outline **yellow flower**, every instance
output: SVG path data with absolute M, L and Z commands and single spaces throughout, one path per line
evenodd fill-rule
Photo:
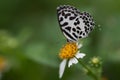
M 80 53 L 79 49 L 82 47 L 82 44 L 77 45 L 79 44 L 75 42 L 69 42 L 64 46 L 63 47 L 60 51 L 59 56 L 62 60 L 63 59 L 64 60 L 60 63 L 59 70 L 59 78 L 62 78 L 63 72 L 64 74 L 65 67 L 67 63 L 68 60 L 68 67 L 69 67 L 73 64 L 77 64 L 78 62 L 78 60 L 76 59 L 82 58 L 86 55 L 84 53 Z

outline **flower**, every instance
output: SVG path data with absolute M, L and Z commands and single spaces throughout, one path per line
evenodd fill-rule
M 65 68 L 65 67 L 68 61 L 68 67 L 69 67 L 73 64 L 77 64 L 78 62 L 78 60 L 76 59 L 82 58 L 86 55 L 84 53 L 80 53 L 79 49 L 82 47 L 82 44 L 79 44 L 75 42 L 67 42 L 60 51 L 59 56 L 62 60 L 63 59 L 64 60 L 60 63 L 59 70 L 59 78 L 62 78 Z
M 90 62 L 88 63 L 90 63 L 92 67 L 96 67 L 97 68 L 101 67 L 102 62 L 100 57 L 94 57 L 92 58 L 91 58 Z

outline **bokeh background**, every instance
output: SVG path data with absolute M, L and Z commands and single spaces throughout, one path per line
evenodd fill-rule
M 103 80 L 120 80 L 120 0 L 0 0 L 0 75 L 2 79 L 3 80 L 59 80 L 58 75 L 59 64 L 61 61 L 58 56 L 59 51 L 62 46 L 66 43 L 66 40 L 60 30 L 57 19 L 56 7 L 60 5 L 68 4 L 74 6 L 82 11 L 86 11 L 90 13 L 94 18 L 96 25 L 96 26 L 92 33 L 87 38 L 83 39 L 82 40 L 83 46 L 80 52 L 84 52 L 88 55 L 84 59 L 86 63 L 87 64 L 92 57 L 97 56 L 101 57 L 101 58 L 103 62 L 103 70 L 102 74 Z M 62 79 L 63 80 L 92 80 L 83 73 L 82 68 L 80 65 L 75 65 L 70 68 L 66 70 Z

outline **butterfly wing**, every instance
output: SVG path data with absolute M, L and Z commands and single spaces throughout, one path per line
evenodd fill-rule
M 77 9 L 74 7 L 67 5 L 62 5 L 64 6 L 59 6 L 57 9 L 58 17 L 58 21 L 61 29 L 63 33 L 69 42 L 70 41 L 75 42 L 79 40 L 79 38 L 83 38 L 87 36 L 93 28 L 94 23 L 92 17 L 87 13 L 86 12 L 82 13 Z
M 81 12 L 83 13 L 80 13 L 78 22 L 79 20 L 81 23 L 82 24 L 78 25 L 80 29 L 81 28 L 79 35 L 79 38 L 83 38 L 87 37 L 90 32 L 94 29 L 95 24 L 93 20 L 93 18 L 90 14 L 86 12 Z

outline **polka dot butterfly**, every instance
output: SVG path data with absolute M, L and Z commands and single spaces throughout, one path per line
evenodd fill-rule
M 75 42 L 79 40 L 80 38 L 84 38 L 88 36 L 89 33 L 93 30 L 94 26 L 95 25 L 92 17 L 89 13 L 85 12 L 80 12 L 79 10 L 72 6 L 66 5 L 61 6 L 57 7 L 58 19 L 59 24 L 62 31 L 65 37 L 66 37 L 69 42 Z

